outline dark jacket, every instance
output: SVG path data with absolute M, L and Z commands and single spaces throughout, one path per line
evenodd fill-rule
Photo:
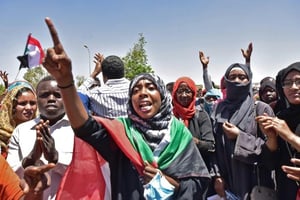
M 143 180 L 129 158 L 124 153 L 116 144 L 110 135 L 110 133 L 100 124 L 91 118 L 81 127 L 74 130 L 76 135 L 91 145 L 108 161 L 111 172 L 111 179 L 112 199 L 123 200 L 133 200 L 144 199 L 143 194 L 144 189 L 143 186 Z M 191 141 L 185 151 L 180 155 L 165 169 L 162 172 L 176 179 L 180 184 L 179 188 L 174 195 L 174 199 L 202 199 L 202 195 L 208 184 L 210 178 L 199 152 L 196 148 L 192 140 Z M 184 176 L 184 174 L 195 174 L 194 176 Z M 196 174 L 203 174 L 200 176 Z M 200 169 L 205 169 L 204 171 Z

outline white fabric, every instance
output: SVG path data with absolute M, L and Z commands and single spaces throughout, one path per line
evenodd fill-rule
M 30 44 L 28 46 L 29 51 L 28 54 L 28 67 L 31 68 L 32 68 L 39 65 L 40 64 L 41 54 L 41 53 L 38 47 L 34 45 Z
M 44 200 L 49 199 L 55 199 L 55 195 L 58 187 L 68 165 L 70 164 L 72 157 L 74 141 L 74 133 L 72 129 L 66 116 L 55 124 L 50 127 L 50 132 L 55 141 L 55 146 L 59 154 L 58 162 L 55 168 L 49 171 L 51 178 L 51 186 L 44 191 Z M 25 122 L 16 127 L 13 132 L 11 140 L 9 144 L 9 148 L 7 160 L 10 165 L 20 178 L 22 178 L 24 171 L 21 165 L 23 158 L 27 156 L 31 151 L 34 145 L 36 138 L 36 134 L 35 125 L 40 121 L 40 117 L 26 122 Z M 45 163 L 49 163 L 42 157 L 41 160 Z
M 85 94 L 89 97 L 91 106 L 91 110 L 95 115 L 111 119 L 118 117 L 127 117 L 127 108 L 129 84 L 130 83 L 126 78 L 114 79 L 110 79 L 103 85 L 95 87 L 90 90 L 88 89 L 94 80 L 89 76 L 79 88 L 78 91 Z

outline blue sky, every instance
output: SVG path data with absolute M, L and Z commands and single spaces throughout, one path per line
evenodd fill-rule
M 280 1 L 272 0 L 253 0 L 249 1 L 243 0 L 192 0 L 188 1 L 178 0 L 108 0 L 74 0 L 70 1 L 56 0 L 47 1 L 19 0 L 10 1 L 2 0 L 0 4 L 0 38 L 2 46 L 0 50 L 0 69 L 8 71 L 10 81 L 14 80 L 18 72 L 19 62 L 16 57 L 23 54 L 26 40 L 29 33 L 40 41 L 44 49 L 53 45 L 47 28 L 43 20 L 47 15 L 54 21 L 61 40 L 68 54 L 72 60 L 74 74 L 88 76 L 89 72 L 89 61 L 88 52 L 84 45 L 89 47 L 91 54 L 91 71 L 93 67 L 93 54 L 99 51 L 106 56 L 114 54 L 123 57 L 138 40 L 139 33 L 143 33 L 147 43 L 145 47 L 148 57 L 148 62 L 157 74 L 161 76 L 166 83 L 175 80 L 181 76 L 189 76 L 198 84 L 202 83 L 202 69 L 198 55 L 198 50 L 203 50 L 206 55 L 210 56 L 209 72 L 215 82 L 219 83 L 219 80 L 229 65 L 236 62 L 244 62 L 240 49 L 246 48 L 249 42 L 253 43 L 252 65 L 254 81 L 259 82 L 264 76 L 275 76 L 279 70 L 300 59 L 300 2 L 296 0 L 285 0 Z

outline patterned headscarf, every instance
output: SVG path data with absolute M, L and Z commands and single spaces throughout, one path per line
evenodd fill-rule
M 14 107 L 13 103 L 18 92 L 23 88 L 29 88 L 31 92 L 32 91 L 35 96 L 36 94 L 35 92 L 30 85 L 19 84 L 14 87 L 10 87 L 7 93 L 3 99 L 1 103 L 0 116 L 0 142 L 2 154 L 6 151 L 9 140 L 13 131 L 16 126 L 16 123 L 14 119 Z M 36 115 L 35 113 L 34 118 Z
M 195 103 L 196 101 L 197 88 L 193 80 L 188 77 L 179 77 L 181 78 L 177 79 L 174 85 L 172 95 L 173 111 L 174 115 L 178 118 L 182 119 L 185 125 L 188 126 L 189 119 L 191 119 L 194 115 L 196 111 Z M 192 91 L 192 100 L 189 106 L 188 107 L 184 107 L 178 102 L 176 97 L 176 93 L 181 83 L 186 83 L 191 91 Z
M 168 128 L 172 118 L 172 112 L 171 97 L 164 83 L 160 77 L 154 74 L 148 73 L 143 73 L 136 76 L 131 82 L 129 88 L 129 92 L 128 111 L 127 109 L 128 116 L 133 122 L 133 126 L 139 130 L 143 134 L 145 139 L 149 145 L 153 148 L 158 144 L 169 129 Z M 132 91 L 136 84 L 142 79 L 146 79 L 151 81 L 157 88 L 161 96 L 161 106 L 157 113 L 153 117 L 148 119 L 144 119 L 139 116 L 134 109 L 132 103 Z

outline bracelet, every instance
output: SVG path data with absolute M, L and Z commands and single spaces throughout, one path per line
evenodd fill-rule
M 61 89 L 66 89 L 71 87 L 74 86 L 74 80 L 71 80 L 73 81 L 69 84 L 65 86 L 61 86 L 57 84 L 57 87 Z

